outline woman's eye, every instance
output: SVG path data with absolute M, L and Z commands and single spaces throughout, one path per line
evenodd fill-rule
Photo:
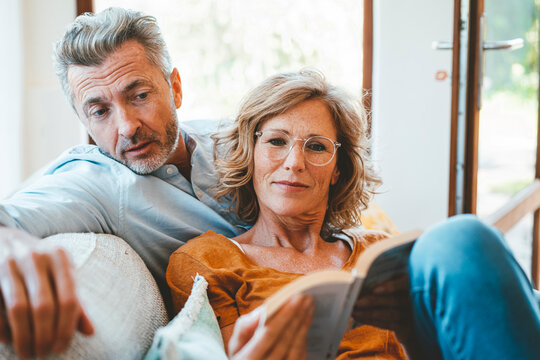
M 284 139 L 280 138 L 275 138 L 271 139 L 267 142 L 275 146 L 282 146 L 286 145 L 286 141 Z
M 326 151 L 326 147 L 322 144 L 318 143 L 310 143 L 312 144 L 308 144 L 308 148 L 313 151 L 320 152 Z

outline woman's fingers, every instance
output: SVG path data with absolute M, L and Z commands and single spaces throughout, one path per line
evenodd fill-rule
M 289 320 L 280 334 L 279 340 L 279 345 L 274 344 L 273 348 L 269 348 L 268 359 L 277 360 L 286 359 L 291 356 L 295 359 L 300 359 L 305 358 L 306 349 L 305 348 L 307 331 L 303 329 L 309 329 L 313 311 L 313 300 L 308 296 L 299 298 L 300 303 L 296 310 L 290 309 L 286 312 L 281 314 L 277 313 L 276 316 L 280 316 L 284 320 Z
M 290 347 L 291 351 L 288 352 L 287 360 L 304 359 L 307 357 L 307 337 L 312 321 L 315 308 L 312 300 L 311 303 L 306 312 L 304 320 L 300 322 L 299 328 L 297 329 L 293 338 L 294 339 Z
M 254 334 L 257 329 L 260 319 L 261 312 L 261 308 L 258 308 L 250 313 L 240 317 L 235 324 L 233 333 L 229 341 L 228 348 L 230 354 L 236 354 L 253 338 Z
M 307 332 L 304 328 L 309 328 L 309 324 L 311 320 L 313 308 L 313 303 L 310 298 L 298 296 L 292 299 L 286 303 L 263 325 L 258 326 L 250 339 L 246 342 L 244 346 L 235 353 L 231 352 L 232 357 L 236 359 L 286 359 L 289 353 L 296 354 L 298 359 L 298 354 L 305 354 L 305 340 L 298 340 L 298 336 L 305 338 Z M 243 330 L 235 327 L 232 339 L 239 336 L 234 334 Z M 303 349 L 297 348 L 303 345 Z M 240 322 L 241 325 L 246 323 Z M 230 342 L 230 349 L 232 349 Z

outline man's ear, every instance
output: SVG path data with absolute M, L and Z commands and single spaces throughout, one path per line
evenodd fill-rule
M 170 83 L 174 101 L 177 109 L 181 107 L 182 101 L 182 92 L 181 79 L 178 70 L 174 68 L 170 76 Z
M 340 173 L 337 167 L 338 166 L 336 166 L 332 175 L 331 181 L 331 185 L 335 185 L 337 182 L 339 178 Z

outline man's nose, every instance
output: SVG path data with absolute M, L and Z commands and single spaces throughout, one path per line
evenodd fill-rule
M 133 137 L 141 126 L 141 122 L 134 112 L 129 110 L 128 108 L 122 107 L 118 107 L 116 110 L 116 114 L 117 128 L 118 134 L 124 137 L 129 138 Z

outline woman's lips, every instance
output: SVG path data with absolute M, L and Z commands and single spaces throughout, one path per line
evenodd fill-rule
M 308 188 L 308 185 L 299 182 L 279 181 L 275 181 L 274 184 L 285 190 L 292 191 L 300 191 L 304 190 Z

